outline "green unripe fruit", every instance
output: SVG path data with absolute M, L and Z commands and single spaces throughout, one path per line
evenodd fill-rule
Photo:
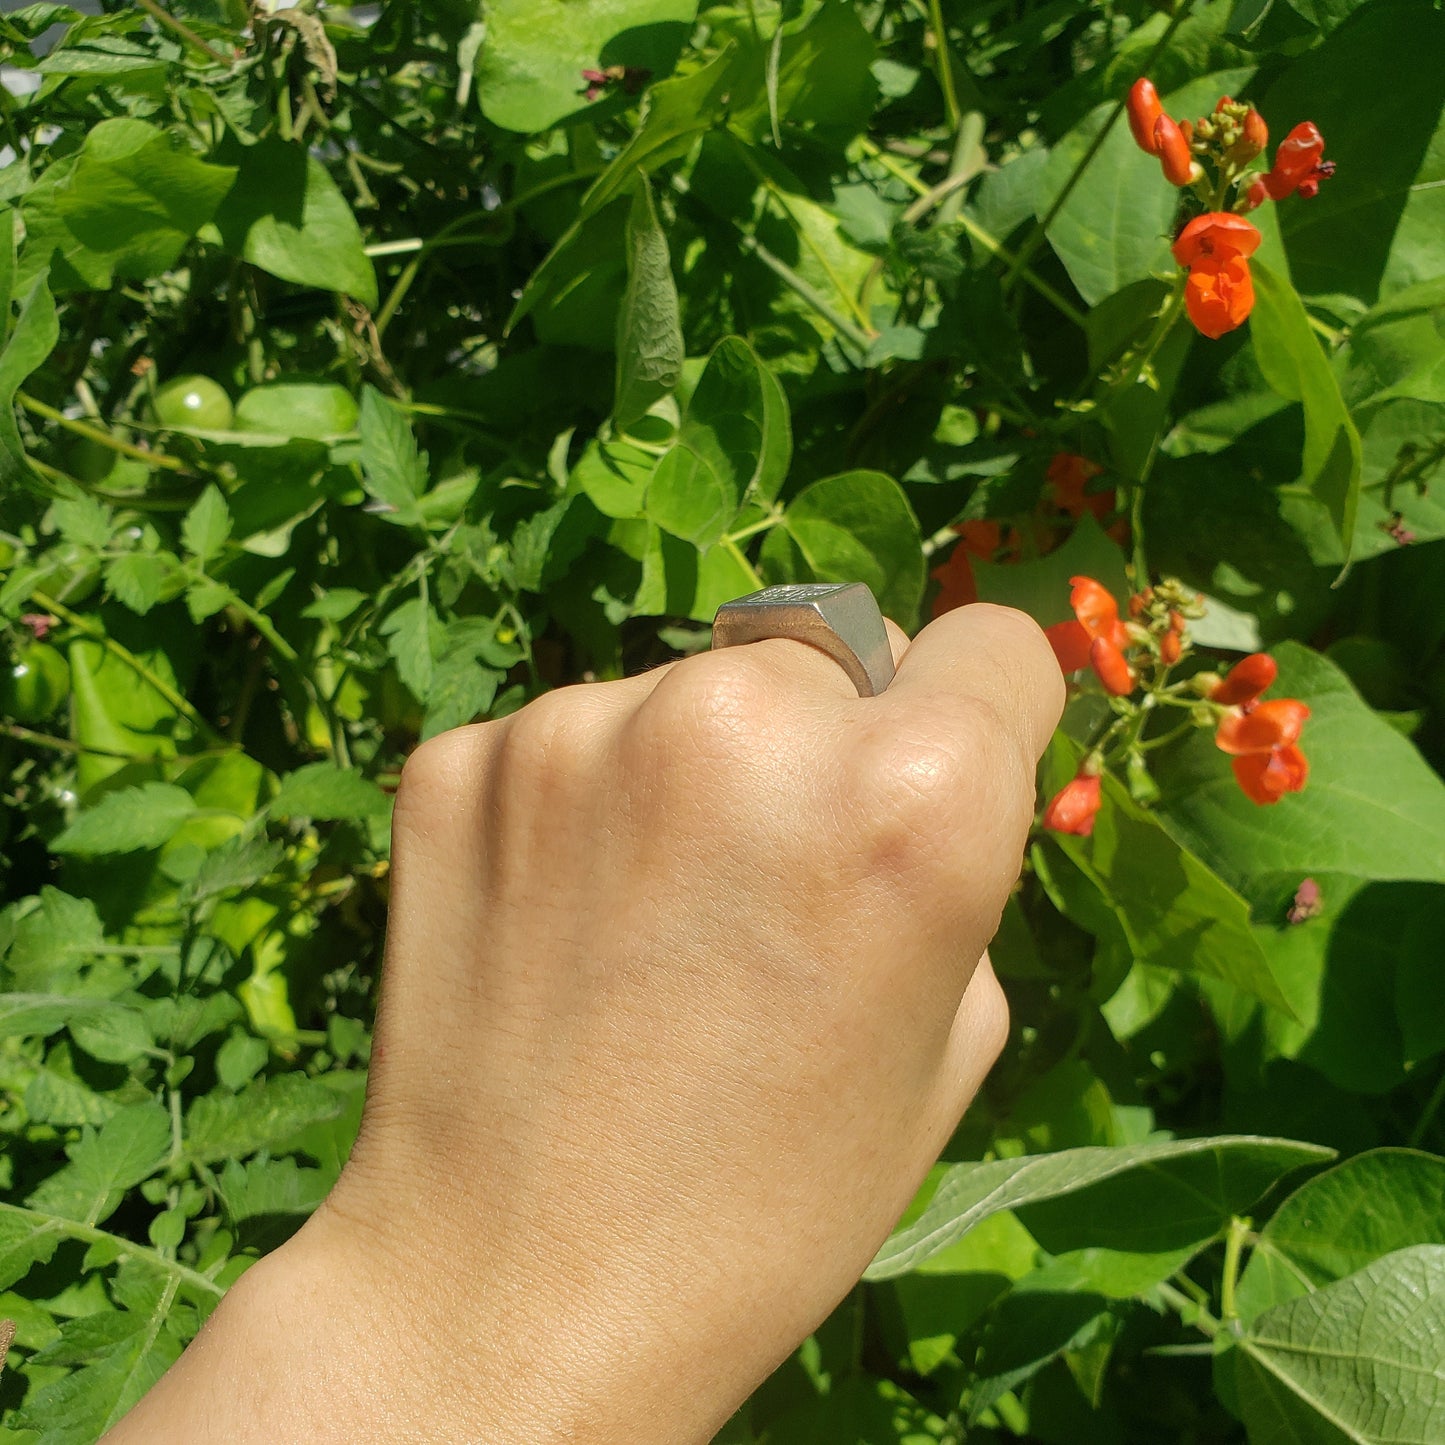
M 69 667 L 62 655 L 54 648 L 39 642 L 22 647 L 10 663 L 0 670 L 0 714 L 22 723 L 35 723 L 43 721 L 55 713 L 68 696 L 70 689 Z
M 219 384 L 204 375 L 188 375 L 176 378 L 159 388 L 155 395 L 153 408 L 156 419 L 166 427 L 222 431 L 231 429 L 234 413 L 230 398 Z
M 327 382 L 285 381 L 258 386 L 242 395 L 236 407 L 235 424 L 238 431 L 267 434 L 281 437 L 326 440 L 351 433 L 357 426 L 358 406 L 351 394 L 338 384 Z

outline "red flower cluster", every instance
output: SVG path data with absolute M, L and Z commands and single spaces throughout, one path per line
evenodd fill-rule
M 1164 113 L 1156 88 L 1146 77 L 1140 77 L 1129 92 L 1127 107 L 1128 120 L 1136 143 L 1144 152 L 1159 157 L 1165 178 L 1175 186 L 1188 185 L 1203 172 L 1191 155 L 1191 127 L 1189 121 L 1177 122 Z
M 1257 228 L 1242 217 L 1228 212 L 1209 212 L 1190 221 L 1181 231 L 1171 250 L 1177 262 L 1188 270 L 1184 301 L 1191 320 L 1202 334 L 1214 340 L 1239 326 L 1249 315 L 1255 300 L 1248 260 L 1263 239 Z
M 1295 127 L 1277 149 L 1273 168 L 1254 180 L 1247 191 L 1245 209 L 1252 209 L 1267 199 L 1280 200 L 1295 194 L 1309 200 L 1318 194 L 1320 181 L 1334 174 L 1336 163 L 1323 160 L 1325 141 L 1314 122 L 1304 121 Z
M 1044 630 L 1065 674 L 1091 666 L 1108 692 L 1116 696 L 1125 696 L 1134 690 L 1134 673 L 1123 653 L 1131 641 L 1127 628 L 1119 616 L 1118 605 L 1111 593 L 1099 582 L 1086 576 L 1070 578 L 1072 589 L 1070 601 L 1077 619 L 1052 625 Z
M 1284 698 L 1260 701 L 1261 694 L 1277 679 L 1277 665 L 1266 653 L 1247 656 L 1209 692 L 1208 699 L 1226 708 L 1215 733 L 1216 746 L 1231 756 L 1234 775 L 1245 794 L 1258 805 L 1276 804 L 1285 793 L 1301 791 L 1308 778 L 1308 763 L 1297 742 L 1310 710 L 1300 699 Z

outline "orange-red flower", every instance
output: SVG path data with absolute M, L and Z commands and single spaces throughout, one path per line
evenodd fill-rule
M 1186 311 L 1196 328 L 1209 339 L 1217 339 L 1243 324 L 1252 310 L 1255 299 L 1251 273 L 1247 261 L 1237 255 L 1222 262 L 1200 261 L 1190 268 L 1185 291 Z
M 1245 656 L 1208 694 L 1209 700 L 1229 707 L 1254 701 L 1273 684 L 1277 677 L 1278 667 L 1274 659 L 1266 653 L 1256 653 Z
M 1087 512 L 1100 521 L 1115 507 L 1113 490 L 1090 493 L 1085 492 L 1089 482 L 1103 473 L 1104 467 L 1080 454 L 1060 451 L 1052 457 L 1045 474 L 1057 507 L 1071 517 L 1078 519 Z
M 1172 246 L 1172 255 L 1181 266 L 1192 267 L 1203 261 L 1223 261 L 1233 258 L 1249 258 L 1261 244 L 1262 237 L 1257 227 L 1243 217 L 1229 212 L 1208 212 L 1193 219 L 1182 229 Z
M 1054 831 L 1082 836 L 1090 836 L 1101 804 L 1101 778 L 1097 775 L 1091 775 L 1082 771 L 1051 799 L 1044 812 L 1042 820 L 1043 826 Z
M 1127 102 L 1127 114 L 1132 135 L 1139 148 L 1149 154 L 1158 155 L 1158 150 L 1155 135 L 1156 122 L 1162 114 L 1162 105 L 1153 82 L 1141 76 L 1130 89 Z
M 1091 666 L 1109 691 L 1124 696 L 1133 689 L 1133 673 L 1123 654 L 1130 644 L 1129 634 L 1119 615 L 1117 602 L 1108 589 L 1094 579 L 1084 576 L 1072 577 L 1071 605 L 1077 620 L 1055 624 L 1044 630 L 1065 674 Z
M 1234 774 L 1242 790 L 1255 804 L 1268 805 L 1276 803 L 1287 793 L 1303 790 L 1308 778 L 1308 762 L 1297 745 L 1287 744 L 1269 751 L 1235 757 L 1231 760 Z
M 1296 742 L 1310 711 L 1305 703 L 1297 699 L 1283 698 L 1266 701 L 1257 701 L 1230 710 L 1220 721 L 1215 737 L 1216 745 L 1228 755 L 1260 754 Z
M 1304 121 L 1294 128 L 1276 150 L 1274 163 L 1270 171 L 1262 178 L 1265 191 L 1271 199 L 1279 200 L 1296 193 L 1308 198 L 1317 193 L 1319 180 L 1334 173 L 1333 163 L 1323 162 L 1324 138 L 1314 122 Z

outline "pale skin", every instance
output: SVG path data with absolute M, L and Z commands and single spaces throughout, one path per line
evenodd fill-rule
M 487 1445 L 705 1445 L 744 1399 L 847 1294 L 905 1207 L 1005 1043 L 1008 1011 L 985 952 L 1017 874 L 1034 806 L 1034 768 L 1062 709 L 1064 684 L 1044 635 L 1021 613 L 979 605 L 945 614 L 911 642 L 892 629 L 898 676 L 883 697 L 860 700 L 838 664 L 805 644 L 781 639 L 699 655 L 632 679 L 558 690 L 506 720 L 458 730 L 423 745 L 407 764 L 396 803 L 391 913 L 366 1112 L 354 1154 L 329 1200 L 296 1236 L 245 1274 L 174 1368 L 105 1439 L 105 1445 L 273 1445 L 277 1442 L 483 1442 Z

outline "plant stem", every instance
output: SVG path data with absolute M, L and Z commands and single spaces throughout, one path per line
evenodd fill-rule
M 1015 265 L 1005 274 L 1004 283 L 1005 290 L 1017 279 L 1024 264 L 1030 261 L 1044 241 L 1048 229 L 1057 217 L 1126 109 L 1127 90 L 1120 98 L 1042 218 L 1037 223 L 1020 251 Z M 1139 75 L 1147 75 L 1155 62 L 1167 49 L 1190 10 L 1191 0 L 1180 0 L 1159 40 L 1146 57 L 1140 69 Z
M 161 754 L 144 755 L 88 746 L 72 740 L 33 730 L 17 724 L 0 721 L 0 734 L 11 737 L 20 742 L 69 754 L 104 757 L 131 763 L 150 763 L 161 759 Z
M 1161 1282 L 1156 1287 L 1160 1295 L 1181 1317 L 1185 1323 L 1191 1324 L 1212 1339 L 1220 1332 L 1222 1325 L 1205 1306 L 1192 1299 L 1182 1291 L 1167 1282 Z
M 204 54 L 215 63 L 225 66 L 232 64 L 229 59 L 210 45 L 191 28 L 165 11 L 156 0 L 136 0 L 137 4 L 155 19 L 162 26 L 169 29 L 181 39 Z
M 952 72 L 952 64 L 942 12 L 941 0 L 928 0 L 929 23 L 933 34 L 936 69 L 941 87 L 950 130 L 957 133 L 962 113 L 957 95 Z
M 54 422 L 66 430 L 94 441 L 120 454 L 143 461 L 152 466 L 178 472 L 186 471 L 186 464 L 177 458 L 165 453 L 144 449 L 118 439 L 105 430 L 66 416 L 61 411 L 23 392 L 17 392 L 16 401 L 33 414 Z
M 1420 1117 L 1410 1132 L 1407 1143 L 1410 1148 L 1419 1148 L 1445 1100 L 1445 1069 L 1441 1074 Z
M 738 564 L 748 574 L 755 588 L 761 590 L 764 585 L 763 580 L 755 568 L 735 541 L 725 536 L 722 540 L 723 546 Z
M 741 235 L 740 242 L 742 249 L 753 254 L 792 290 L 859 350 L 866 353 L 874 339 L 852 320 L 841 313 L 815 288 L 753 236 Z
M 223 736 L 175 689 L 142 660 L 96 625 L 47 594 L 37 590 L 30 594 L 32 599 L 41 609 L 53 613 L 90 639 L 96 641 L 150 686 L 179 714 L 185 718 L 200 733 L 213 743 L 228 746 Z
M 1231 1327 L 1238 1318 L 1236 1291 L 1243 1245 L 1251 1227 L 1251 1221 L 1234 1216 L 1230 1221 L 1225 1242 L 1225 1254 L 1221 1287 L 1221 1303 L 1222 1323 Z

